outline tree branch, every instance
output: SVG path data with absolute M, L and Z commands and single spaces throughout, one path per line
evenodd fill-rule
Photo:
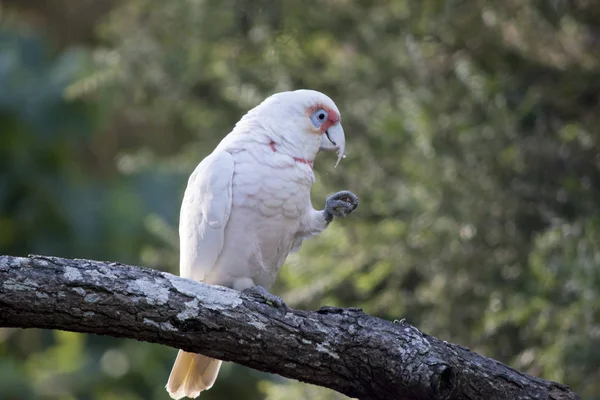
M 332 389 L 359 399 L 404 399 L 408 400 L 467 399 L 579 399 L 567 386 L 526 375 L 468 350 L 427 335 L 405 322 L 392 323 L 365 314 L 359 310 L 325 307 L 315 312 L 289 309 L 285 312 L 234 290 L 198 283 L 159 271 L 114 263 L 35 256 L 27 258 L 0 256 L 0 327 L 43 328 L 107 335 L 157 343 L 198 353 Z

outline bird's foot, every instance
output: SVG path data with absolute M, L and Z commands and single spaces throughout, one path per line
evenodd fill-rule
M 254 286 L 243 290 L 243 294 L 244 293 L 259 299 L 267 303 L 270 303 L 276 307 L 280 308 L 287 309 L 287 306 L 281 297 L 275 295 L 269 292 L 262 286 L 258 285 L 259 286 Z
M 358 197 L 350 191 L 340 191 L 327 198 L 324 213 L 326 221 L 331 222 L 334 217 L 345 217 L 357 208 L 359 201 Z

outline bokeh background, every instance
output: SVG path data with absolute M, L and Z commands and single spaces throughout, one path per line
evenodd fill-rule
M 334 170 L 332 154 L 317 158 L 313 203 L 319 207 L 328 193 L 347 188 L 361 196 L 361 206 L 350 218 L 334 223 L 323 235 L 306 243 L 299 255 L 290 256 L 273 290 L 294 307 L 313 309 L 325 304 L 359 308 L 386 319 L 405 318 L 429 334 L 460 344 L 534 375 L 567 383 L 586 400 L 600 399 L 600 104 L 600 2 L 581 0 L 494 1 L 490 0 L 273 1 L 261 0 L 0 0 L 0 255 L 38 254 L 120 261 L 177 273 L 179 204 L 188 175 L 246 111 L 272 92 L 307 87 L 328 93 L 340 107 L 347 136 L 347 158 Z M 148 343 L 54 331 L 0 329 L 0 399 L 107 400 L 168 399 L 164 387 L 176 350 Z M 343 399 L 340 394 L 227 363 L 216 384 L 202 399 Z

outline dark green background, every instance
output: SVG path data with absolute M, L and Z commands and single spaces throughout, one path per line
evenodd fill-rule
M 0 254 L 39 254 L 121 261 L 176 272 L 178 256 L 177 219 L 186 178 L 247 109 L 275 91 L 309 87 L 329 94 L 339 106 L 347 136 L 347 157 L 335 170 L 333 155 L 320 155 L 315 166 L 318 181 L 313 190 L 314 204 L 320 207 L 326 195 L 347 188 L 360 195 L 361 207 L 347 220 L 335 222 L 323 235 L 306 243 L 300 254 L 289 258 L 273 290 L 293 306 L 312 309 L 325 305 L 353 306 L 390 320 L 404 318 L 428 333 L 471 348 L 528 373 L 569 384 L 587 400 L 600 399 L 600 105 L 600 3 L 588 1 L 397 0 L 393 1 L 89 0 L 0 0 Z M 167 399 L 164 387 L 176 350 L 152 344 L 62 332 L 0 330 L 0 399 L 112 400 Z M 216 385 L 201 399 L 341 399 L 333 392 L 226 364 Z

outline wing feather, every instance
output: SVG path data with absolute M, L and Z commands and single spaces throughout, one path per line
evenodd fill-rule
M 231 211 L 232 201 L 232 181 L 234 170 L 234 160 L 230 153 L 223 151 L 217 151 L 206 157 L 196 168 L 189 178 L 182 203 L 180 214 L 179 232 L 180 238 L 180 276 L 202 281 L 215 265 L 223 247 L 225 228 L 228 222 Z

